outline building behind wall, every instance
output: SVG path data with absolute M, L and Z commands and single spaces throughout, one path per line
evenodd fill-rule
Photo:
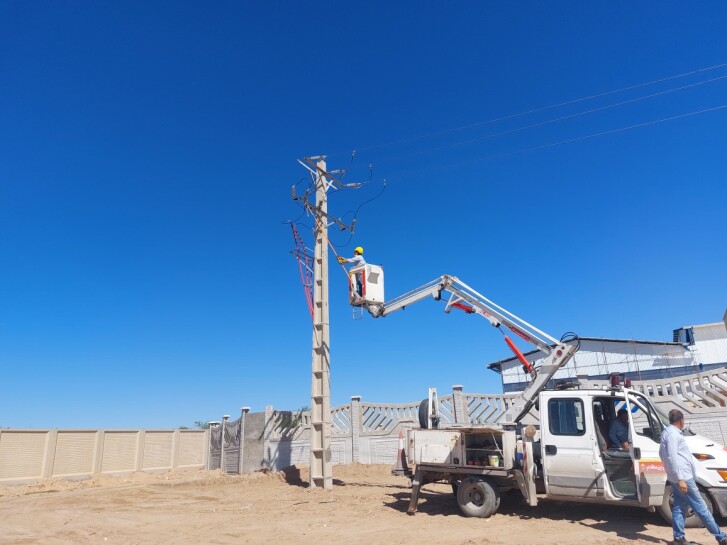
M 727 323 L 715 323 L 682 327 L 673 331 L 673 342 L 665 342 L 595 338 L 585 337 L 580 339 L 580 349 L 569 363 L 555 374 L 553 382 L 572 380 L 584 375 L 591 379 L 607 379 L 610 374 L 617 373 L 635 380 L 654 380 L 685 375 L 717 368 L 727 367 Z M 501 374 L 503 393 L 522 391 L 530 380 L 518 359 L 513 357 L 489 364 L 488 368 Z M 535 350 L 524 355 L 538 367 L 546 355 L 541 350 Z

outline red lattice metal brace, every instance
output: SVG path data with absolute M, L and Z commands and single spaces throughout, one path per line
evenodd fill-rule
M 295 249 L 293 253 L 298 262 L 300 275 L 307 303 L 312 320 L 314 315 L 313 304 L 313 279 L 312 258 L 304 244 L 302 238 L 293 223 L 291 223 L 292 234 L 295 242 Z

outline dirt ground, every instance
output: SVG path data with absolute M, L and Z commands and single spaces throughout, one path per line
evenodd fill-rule
M 671 540 L 671 530 L 657 515 L 638 509 L 582 505 L 541 500 L 537 508 L 531 508 L 516 501 L 504 499 L 497 514 L 487 520 L 463 517 L 448 486 L 434 483 L 423 487 L 417 514 L 408 517 L 409 479 L 390 476 L 391 465 L 357 465 L 334 466 L 334 490 L 307 489 L 308 468 L 291 468 L 285 472 L 257 473 L 240 476 L 224 476 L 218 472 L 179 471 L 158 475 L 138 474 L 122 477 L 101 477 L 79 482 L 49 481 L 26 486 L 0 487 L 0 544 L 101 544 L 106 545 L 215 544 L 377 544 L 458 545 L 507 544 L 519 545 L 578 544 L 665 543 Z M 705 529 L 687 531 L 688 538 L 707 545 L 715 542 Z

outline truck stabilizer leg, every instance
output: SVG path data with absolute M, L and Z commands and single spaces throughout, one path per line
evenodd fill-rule
M 416 514 L 419 493 L 422 481 L 421 471 L 417 469 L 412 480 L 412 490 L 409 505 L 407 512 L 408 515 L 412 515 Z

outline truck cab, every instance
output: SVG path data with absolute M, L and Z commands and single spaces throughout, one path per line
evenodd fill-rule
M 598 390 L 544 391 L 539 395 L 540 417 L 540 458 L 545 491 L 549 498 L 558 499 L 622 504 L 646 507 L 661 505 L 666 483 L 666 474 L 658 454 L 660 437 L 664 424 L 645 395 L 630 390 Z M 629 450 L 623 449 L 609 439 L 611 425 L 616 425 L 617 412 L 625 408 L 628 414 Z
M 667 521 L 671 521 L 671 491 L 659 453 L 660 435 L 669 422 L 654 406 L 646 395 L 628 388 L 613 388 L 606 390 L 542 391 L 539 396 L 540 422 L 540 445 L 535 448 L 537 466 L 542 476 L 542 486 L 548 498 L 593 503 L 613 503 L 656 509 Z M 727 453 L 721 445 L 685 429 L 684 436 L 695 458 L 696 480 L 708 509 L 722 516 L 727 515 Z M 628 449 L 620 448 L 609 439 L 609 431 L 620 409 L 626 409 L 628 416 Z M 697 517 L 690 511 L 687 521 L 687 526 L 700 526 Z

